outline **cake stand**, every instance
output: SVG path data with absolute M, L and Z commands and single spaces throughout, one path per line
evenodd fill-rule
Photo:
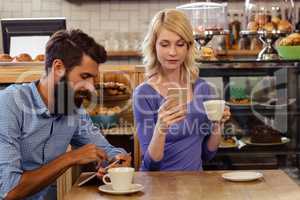
M 269 31 L 263 30 L 253 31 L 243 30 L 245 31 L 241 31 L 240 34 L 242 36 L 251 36 L 256 35 L 262 42 L 264 44 L 264 48 L 262 49 L 258 55 L 257 59 L 258 61 L 263 60 L 275 60 L 279 59 L 279 56 L 277 51 L 274 47 L 274 44 L 276 40 L 289 34 L 291 32 L 285 31 L 281 31 L 277 30 Z
M 227 30 L 206 30 L 201 33 L 194 33 L 194 37 L 196 42 L 197 42 L 197 47 L 200 51 L 201 47 L 202 47 L 206 45 L 213 37 L 213 36 L 218 35 L 228 35 L 229 33 L 229 31 Z

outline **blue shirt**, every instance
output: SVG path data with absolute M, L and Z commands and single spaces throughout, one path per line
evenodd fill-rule
M 59 115 L 55 116 L 51 115 L 43 101 L 38 91 L 35 83 L 10 86 L 4 90 L 0 91 L 0 199 L 3 199 L 18 183 L 24 171 L 33 170 L 39 168 L 55 159 L 66 151 L 69 144 L 78 147 L 91 143 L 95 144 L 100 148 L 104 149 L 110 158 L 117 154 L 126 152 L 122 149 L 113 147 L 100 132 L 98 128 L 92 124 L 89 116 L 81 109 L 74 115 L 67 116 Z M 46 193 L 49 186 L 38 193 L 26 199 L 41 200 Z
M 142 164 L 141 169 L 145 171 L 154 171 L 158 170 L 167 171 L 195 171 L 202 170 L 202 164 L 203 160 L 209 160 L 214 157 L 216 151 L 211 152 L 207 147 L 207 140 L 211 132 L 211 123 L 208 119 L 203 106 L 203 101 L 214 98 L 214 93 L 206 82 L 200 79 L 198 79 L 195 83 L 193 91 L 193 97 L 192 101 L 188 103 L 187 107 L 188 111 L 185 119 L 171 126 L 168 131 L 164 148 L 164 156 L 162 160 L 158 161 L 153 161 L 148 152 L 148 147 L 151 141 L 157 120 L 158 110 L 160 106 L 164 103 L 165 98 L 158 93 L 154 88 L 147 83 L 143 83 L 135 89 L 133 106 L 138 135 L 142 151 Z

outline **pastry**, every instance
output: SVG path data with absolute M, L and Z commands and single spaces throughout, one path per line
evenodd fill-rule
M 113 96 L 118 94 L 118 90 L 114 89 L 108 89 L 106 90 L 108 94 Z
M 291 41 L 292 39 L 292 45 L 300 45 L 300 34 L 298 33 L 294 33 L 292 35 L 291 33 L 288 37 Z
M 130 85 L 130 81 L 129 77 L 128 77 L 124 74 L 117 74 L 117 78 L 116 82 L 125 84 L 126 85 Z
M 103 77 L 103 82 L 116 82 L 117 80 L 116 81 L 117 77 L 117 74 L 116 73 L 108 72 L 104 74 Z
M 13 59 L 10 55 L 6 54 L 0 54 L 0 62 L 11 62 Z
M 107 115 L 115 115 L 115 112 L 112 110 L 108 110 L 107 113 Z
M 223 137 L 221 139 L 221 143 L 229 145 L 235 145 L 236 143 L 236 141 L 231 137 L 225 137 L 227 138 Z
M 273 129 L 273 128 L 266 126 L 257 126 L 253 128 L 251 132 L 251 142 L 254 143 L 280 143 L 281 141 L 281 136 L 279 131 Z
M 91 111 L 90 110 L 89 115 L 93 116 L 98 115 L 112 115 L 119 114 L 121 112 L 121 108 L 118 106 L 114 106 L 116 107 L 109 108 L 99 105 Z
M 273 24 L 274 23 L 268 23 L 264 25 L 263 28 L 265 31 L 272 32 L 275 28 Z
M 216 59 L 214 54 L 214 50 L 210 47 L 201 47 L 201 52 L 200 50 L 201 57 L 202 59 L 209 60 L 214 60 Z
M 275 16 L 273 16 L 271 20 L 271 21 L 274 25 L 275 26 L 277 27 L 280 21 L 280 18 Z
M 31 56 L 29 54 L 23 53 L 21 54 L 19 54 L 15 59 L 15 61 L 20 62 L 31 62 L 32 60 Z
M 300 45 L 300 34 L 298 33 L 295 33 L 291 34 L 288 36 L 282 39 L 279 43 L 280 46 L 293 46 Z
M 232 99 L 234 98 L 230 99 L 230 103 L 235 104 L 244 104 L 242 105 L 246 104 L 250 104 L 250 100 L 246 98 L 240 99 Z
M 247 26 L 247 29 L 250 31 L 254 31 L 254 32 L 258 30 L 259 27 L 257 22 L 253 21 L 250 21 Z
M 279 24 L 278 22 L 278 27 L 276 28 L 280 31 L 285 32 L 291 32 L 292 30 L 292 26 L 289 21 L 285 20 L 280 20 Z
M 263 14 L 259 14 L 255 16 L 255 22 L 261 27 L 265 25 L 268 21 L 268 19 L 267 15 Z
M 40 54 L 36 56 L 34 60 L 34 61 L 41 62 L 45 61 L 45 55 L 44 54 Z

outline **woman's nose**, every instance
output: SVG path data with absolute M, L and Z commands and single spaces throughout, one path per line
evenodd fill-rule
M 175 46 L 171 46 L 169 50 L 169 55 L 174 56 L 177 54 L 177 51 Z

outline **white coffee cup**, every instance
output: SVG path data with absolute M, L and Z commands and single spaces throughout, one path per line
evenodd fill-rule
M 209 120 L 214 121 L 220 121 L 222 118 L 224 112 L 225 106 L 225 101 L 223 100 L 209 100 L 204 102 L 203 101 L 204 108 Z
M 118 191 L 126 191 L 130 189 L 133 181 L 134 172 L 134 168 L 126 167 L 119 167 L 117 168 L 111 168 L 108 170 L 108 174 L 104 175 L 102 179 L 104 183 L 108 185 L 112 185 L 113 190 Z M 105 179 L 109 178 L 110 180 L 110 182 L 109 182 Z

